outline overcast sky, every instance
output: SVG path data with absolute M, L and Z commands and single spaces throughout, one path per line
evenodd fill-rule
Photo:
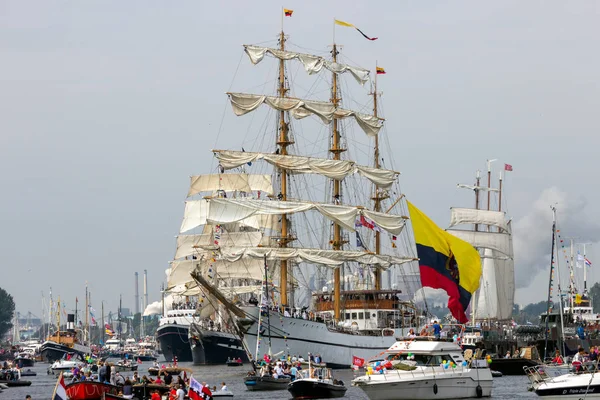
M 215 147 L 239 149 L 235 131 L 217 136 L 221 120 L 233 119 L 224 92 L 230 89 L 237 69 L 253 68 L 242 56 L 242 44 L 272 41 L 279 31 L 281 6 L 295 10 L 292 18 L 285 19 L 286 31 L 297 45 L 324 52 L 331 43 L 333 17 L 353 23 L 378 41 L 369 42 L 350 29 L 338 30 L 336 40 L 345 45 L 354 63 L 372 68 L 376 59 L 388 72 L 381 80 L 388 132 L 406 196 L 442 226 L 448 226 L 450 206 L 472 206 L 472 193 L 456 190 L 456 182 L 472 183 L 475 169 L 485 169 L 485 160 L 495 158 L 514 167 L 505 180 L 504 206 L 514 221 L 518 303 L 544 300 L 547 290 L 551 226 L 550 204 L 557 203 L 561 234 L 588 242 L 600 241 L 600 190 L 596 187 L 599 164 L 600 55 L 598 49 L 600 3 L 593 1 L 420 1 L 288 1 L 210 1 L 5 1 L 0 2 L 0 263 L 0 285 L 14 296 L 18 311 L 41 315 L 42 291 L 47 298 L 50 286 L 72 308 L 76 295 L 82 300 L 87 280 L 96 310 L 103 299 L 114 310 L 122 293 L 125 306 L 133 307 L 134 272 L 148 270 L 150 301 L 157 300 L 164 271 L 173 255 L 190 174 L 209 173 L 213 155 L 206 150 Z M 600 246 L 588 246 L 591 284 L 600 276 Z M 254 87 L 252 82 L 237 81 L 234 90 Z

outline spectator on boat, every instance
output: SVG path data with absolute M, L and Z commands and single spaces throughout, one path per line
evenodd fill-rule
M 409 331 L 408 336 L 408 338 L 415 338 L 416 336 L 415 332 L 413 328 L 412 327 Z
M 103 382 L 102 383 L 106 381 L 106 375 L 107 371 L 105 363 L 102 363 L 101 361 L 100 365 L 101 365 L 98 371 L 98 377 L 99 382 Z
M 224 383 L 226 382 L 222 382 L 221 385 L 222 385 L 220 390 L 223 391 L 227 391 L 228 389 L 226 384 Z
M 158 390 L 156 390 L 152 393 L 151 398 L 151 400 L 162 400 L 162 398 Z M 183 399 L 183 398 L 184 397 L 180 398 Z
M 203 385 L 202 392 L 202 393 L 205 399 L 211 399 L 212 397 L 212 393 L 206 382 L 202 382 L 202 387 Z M 182 400 L 183 400 L 183 398 L 179 399 Z
M 296 378 L 298 373 L 298 369 L 295 364 L 292 364 L 291 368 L 290 369 L 290 373 L 291 379 L 293 382 Z
M 441 331 L 442 327 L 440 324 L 438 324 L 437 320 L 434 320 L 433 328 L 434 334 L 434 338 L 437 340 L 441 339 L 440 338 Z
M 176 390 L 177 400 L 184 400 L 185 398 L 185 392 L 183 388 L 183 385 L 179 385 L 177 391 Z
M 553 363 L 557 365 L 561 365 L 563 364 L 563 360 L 560 354 L 560 351 L 558 350 L 556 350 L 554 356 L 553 360 L 552 358 L 552 363 Z
M 166 374 L 164 377 L 164 381 L 165 385 L 171 385 L 172 383 L 173 378 L 171 374 Z
M 514 353 L 513 351 L 513 357 L 511 358 L 520 358 L 520 354 L 519 349 L 515 349 Z
M 131 380 L 128 378 L 126 378 L 123 387 L 123 397 L 126 398 L 131 399 L 132 397 L 133 386 Z
M 163 380 L 161 379 L 160 374 L 159 374 L 155 380 L 154 383 L 162 385 L 163 384 Z
M 504 358 L 507 359 L 511 358 L 511 354 L 510 350 L 508 351 L 507 352 Z

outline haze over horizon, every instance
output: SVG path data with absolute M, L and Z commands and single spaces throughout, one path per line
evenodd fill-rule
M 42 316 L 42 292 L 47 300 L 49 288 L 70 308 L 83 299 L 87 281 L 96 311 L 104 300 L 106 309 L 115 311 L 122 293 L 124 306 L 133 310 L 134 271 L 140 273 L 140 296 L 143 290 L 143 270 L 148 269 L 149 302 L 160 300 L 160 287 L 173 254 L 190 175 L 211 172 L 211 148 L 233 148 L 243 142 L 245 132 L 220 132 L 222 121 L 235 119 L 223 92 L 253 87 L 264 82 L 232 81 L 238 69 L 251 69 L 240 45 L 272 41 L 280 30 L 282 5 L 295 11 L 285 22 L 285 31 L 298 46 L 328 52 L 334 17 L 352 23 L 379 40 L 369 42 L 351 30 L 339 30 L 335 39 L 344 45 L 344 53 L 359 66 L 384 66 L 387 74 L 380 79 L 387 125 L 404 193 L 442 228 L 448 226 L 450 206 L 472 206 L 472 192 L 456 189 L 456 183 L 473 183 L 476 169 L 485 171 L 486 159 L 496 159 L 494 177 L 506 162 L 515 168 L 505 175 L 503 208 L 513 219 L 518 304 L 545 300 L 547 293 L 552 216 L 549 205 L 557 204 L 561 234 L 587 243 L 589 287 L 600 278 L 600 209 L 600 191 L 592 186 L 600 167 L 597 155 L 600 100 L 600 56 L 598 51 L 600 3 L 590 1 L 540 2 L 507 1 L 491 3 L 473 1 L 391 2 L 364 3 L 301 1 L 208 3 L 183 0 L 174 4 L 133 1 L 78 2 L 66 1 L 27 2 L 7 0 L 0 7 L 0 49 L 4 55 L 0 83 L 1 136 L 0 257 L 3 275 L 0 286 L 14 296 L 17 311 Z

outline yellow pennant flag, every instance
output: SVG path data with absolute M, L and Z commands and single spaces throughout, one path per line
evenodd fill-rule
M 334 23 L 341 26 L 353 28 L 357 30 L 362 36 L 369 40 L 373 41 L 379 39 L 376 37 L 369 37 L 358 28 L 354 25 L 340 20 L 334 19 Z

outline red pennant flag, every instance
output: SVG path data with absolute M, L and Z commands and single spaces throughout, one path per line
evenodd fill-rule
M 513 169 L 512 165 L 508 164 L 505 164 L 505 171 L 513 171 Z

